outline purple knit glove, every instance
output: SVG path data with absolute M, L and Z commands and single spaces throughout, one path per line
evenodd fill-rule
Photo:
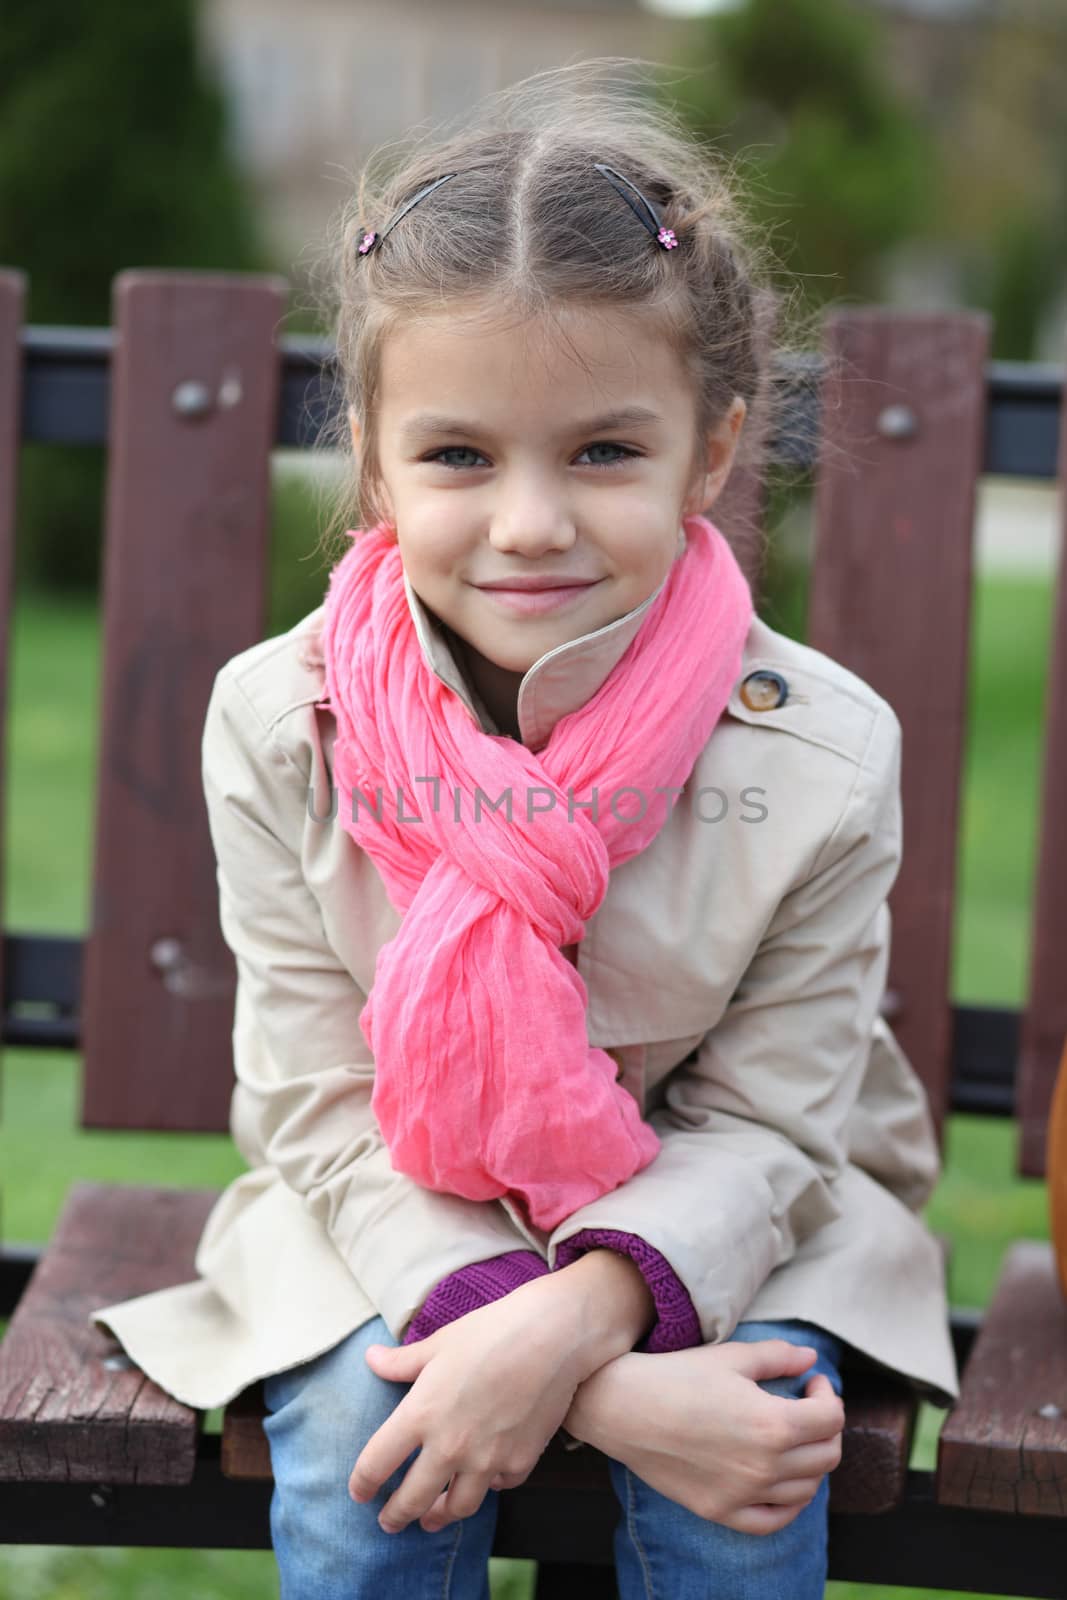
M 688 1292 L 663 1255 L 638 1236 L 614 1229 L 584 1229 L 557 1246 L 556 1270 L 568 1265 L 592 1248 L 606 1247 L 627 1255 L 638 1265 L 651 1292 L 656 1307 L 657 1319 L 645 1339 L 634 1347 L 636 1351 L 646 1353 L 664 1353 L 698 1346 L 703 1342 L 699 1319 Z
M 524 1283 L 548 1273 L 547 1263 L 535 1251 L 519 1249 L 482 1261 L 469 1264 L 446 1277 L 432 1291 L 410 1324 L 402 1340 L 404 1345 L 416 1342 L 471 1311 L 501 1298 Z

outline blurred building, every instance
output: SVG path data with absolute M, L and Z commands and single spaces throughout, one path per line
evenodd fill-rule
M 208 52 L 228 93 L 235 153 L 259 193 L 284 268 L 299 276 L 298 255 L 349 192 L 360 164 L 372 148 L 411 133 L 420 122 L 456 115 L 487 93 L 539 71 L 606 54 L 669 62 L 682 60 L 693 21 L 651 13 L 633 0 L 351 0 L 201 0 L 202 47 Z
M 201 43 L 228 93 L 233 151 L 257 193 L 281 269 L 295 285 L 304 275 L 305 251 L 321 239 L 328 220 L 355 187 L 360 167 L 371 150 L 417 132 L 420 124 L 457 115 L 488 93 L 540 71 L 608 54 L 691 69 L 707 56 L 706 13 L 731 9 L 740 0 L 703 0 L 704 16 L 692 10 L 701 0 L 299 0 L 199 0 Z M 975 61 L 996 60 L 1010 71 L 997 31 L 1007 14 L 1050 23 L 1067 12 L 1067 0 L 855 0 L 885 24 L 887 72 L 943 144 L 977 137 L 960 120 L 985 114 L 974 102 Z M 918 237 L 907 241 L 886 258 L 886 298 L 922 309 L 961 303 L 964 298 L 959 250 Z M 1045 359 L 1061 359 L 1067 284 L 1063 296 L 1048 312 L 1039 345 Z M 1022 138 L 1022 120 L 997 101 L 990 106 L 996 133 L 995 164 L 1006 168 L 1004 115 Z M 1067 85 L 1062 68 L 1039 87 L 1061 101 Z M 976 156 L 989 141 L 977 139 Z M 1050 37 L 1049 58 L 1058 60 Z

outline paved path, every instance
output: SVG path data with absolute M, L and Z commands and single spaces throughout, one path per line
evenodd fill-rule
M 1050 483 L 986 480 L 979 488 L 975 554 L 979 572 L 1001 571 L 1053 576 L 1058 565 L 1060 512 L 1055 486 Z

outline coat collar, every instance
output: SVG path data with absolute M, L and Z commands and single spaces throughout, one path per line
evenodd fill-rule
M 558 720 L 583 706 L 599 689 L 639 631 L 644 617 L 666 585 L 666 576 L 658 588 L 639 605 L 616 620 L 551 649 L 535 661 L 521 679 L 517 704 L 517 718 L 523 744 L 534 752 L 545 746 Z M 462 673 L 440 621 L 415 592 L 404 571 L 403 582 L 418 641 L 427 664 L 437 677 L 458 694 L 485 734 L 499 735 L 500 731 L 479 695 Z M 680 529 L 677 560 L 686 547 L 684 529 Z

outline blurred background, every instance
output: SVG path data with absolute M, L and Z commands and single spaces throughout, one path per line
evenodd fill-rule
M 31 324 L 106 327 L 113 276 L 128 266 L 281 272 L 293 287 L 284 333 L 324 332 L 309 309 L 309 256 L 371 151 L 533 72 L 611 52 L 664 64 L 664 94 L 702 135 L 747 158 L 751 214 L 811 306 L 876 302 L 920 309 L 971 306 L 992 314 L 996 359 L 1063 363 L 1067 307 L 1067 6 L 1059 0 L 393 0 L 157 0 L 6 0 L 0 38 L 0 263 L 27 273 Z M 95 777 L 103 450 L 32 444 L 22 448 L 4 846 L 8 928 L 82 934 L 89 925 L 90 794 Z M 999 479 L 979 485 L 973 655 L 952 999 L 1017 1007 L 1025 997 L 1046 653 L 1062 511 L 1048 482 Z M 243 1166 L 228 1138 L 131 1136 L 77 1130 L 77 1061 L 64 1053 L 6 1051 L 0 1143 L 0 1222 L 7 1240 L 43 1243 L 73 1178 L 224 1186 Z M 1014 1129 L 998 1120 L 953 1116 L 948 1125 L 945 1172 L 926 1217 L 954 1242 L 949 1289 L 955 1305 L 985 1306 L 1010 1239 L 1048 1236 L 1045 1185 L 1012 1177 Z M 257 1596 L 278 1592 L 272 1555 L 262 1552 L 0 1549 L 0 1597 Z M 268 632 L 280 632 L 322 601 L 327 578 L 313 478 L 339 466 L 323 454 L 277 450 L 272 465 L 273 548 Z M 772 549 L 763 614 L 772 625 L 803 639 L 811 493 L 795 476 L 772 496 Z M 493 1561 L 493 1600 L 525 1600 L 533 1577 L 530 1563 Z M 932 1467 L 943 1413 L 925 1406 L 913 1464 Z M 920 1592 L 831 1583 L 830 1600 Z

